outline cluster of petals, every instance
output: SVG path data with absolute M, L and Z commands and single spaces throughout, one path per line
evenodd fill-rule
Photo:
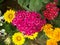
M 12 22 L 13 25 L 17 27 L 18 30 L 24 34 L 29 35 L 33 34 L 33 33 L 41 31 L 42 26 L 46 23 L 45 19 L 42 19 L 40 14 L 35 12 L 25 11 L 19 11 L 21 10 L 17 11 L 15 14 L 15 17 Z
M 47 45 L 58 45 L 58 43 L 56 43 L 60 41 L 60 28 L 56 28 L 58 27 L 54 28 L 53 25 L 49 24 L 45 24 L 47 25 L 43 26 L 43 31 L 44 29 L 45 34 L 49 39 L 47 41 Z
M 51 20 L 55 19 L 58 15 L 59 11 L 59 9 L 55 3 L 51 3 L 51 2 L 46 5 L 46 10 L 43 11 L 43 13 L 46 19 L 47 18 L 49 20 Z

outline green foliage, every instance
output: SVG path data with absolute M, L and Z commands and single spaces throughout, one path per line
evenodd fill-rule
M 0 4 L 1 3 L 5 0 L 0 0 Z
M 10 36 L 12 36 L 16 31 L 17 33 L 17 29 L 13 26 L 11 24 L 5 23 L 4 22 L 3 27 Z
M 38 11 L 44 6 L 43 3 L 48 3 L 50 1 L 48 0 L 18 0 L 18 5 L 19 3 L 21 7 L 22 6 L 25 10 L 34 11 Z
M 42 0 L 43 3 L 48 3 L 50 1 L 48 0 Z
M 18 2 L 21 6 L 25 5 L 26 7 L 28 5 L 30 0 L 18 0 Z
M 22 7 L 27 10 L 30 10 L 28 7 L 30 0 L 18 0 L 18 4 Z
M 54 18 L 56 19 L 50 21 L 53 26 L 56 27 L 60 27 L 60 12 L 57 17 L 58 18 Z M 48 20 L 48 22 L 49 22 L 49 21 Z
M 45 5 L 49 2 L 50 2 L 50 1 L 53 2 L 53 0 L 17 0 L 19 5 L 26 10 L 28 11 L 36 11 L 36 12 L 39 12 L 40 14 L 42 14 L 41 17 L 43 17 L 44 19 L 43 12 L 42 12 L 45 9 Z M 35 40 L 30 40 L 26 38 L 25 44 L 24 45 L 45 45 L 46 41 L 48 38 L 43 31 L 39 32 L 38 37 Z M 12 38 L 11 36 L 13 35 L 14 33 L 18 32 L 17 28 L 15 27 L 13 25 L 6 22 L 3 23 L 3 26 L 0 26 L 0 31 L 1 29 L 5 29 L 7 34 L 8 34 L 8 36 L 10 36 Z M 6 7 L 10 7 L 16 9 L 17 8 L 18 9 L 19 6 L 18 7 L 17 6 L 15 6 L 15 4 L 13 4 L 13 1 L 15 3 L 14 1 L 16 1 L 16 0 L 10 0 L 10 1 L 9 0 L 7 2 L 9 1 L 9 4 L 7 5 L 5 4 L 5 6 L 2 6 L 2 3 L 4 0 L 0 0 L 0 9 L 3 9 L 3 10 L 6 11 L 3 9 L 6 6 Z M 51 23 L 54 27 L 60 27 L 60 13 L 56 19 L 50 21 L 49 20 L 46 20 L 48 23 Z M 3 42 L 4 40 L 0 39 L 0 45 L 5 45 L 4 42 Z M 58 0 L 58 6 L 60 7 L 60 0 Z M 11 45 L 14 45 L 12 42 Z M 12 6 L 9 5 L 12 5 Z M 4 5 L 4 4 L 3 4 Z M 3 7 L 3 8 L 2 8 Z M 20 9 L 20 8 L 19 8 Z M 7 10 L 7 9 L 6 9 Z
M 58 6 L 60 6 L 60 0 L 58 0 Z
M 0 45 L 4 45 L 6 44 L 2 41 L 1 43 L 0 41 Z
M 2 4 L 1 3 L 5 0 L 0 0 L 0 9 L 2 9 Z
M 30 0 L 30 2 L 29 7 L 31 11 L 39 11 L 42 7 L 42 5 L 41 0 L 35 0 L 37 1 L 33 0 Z

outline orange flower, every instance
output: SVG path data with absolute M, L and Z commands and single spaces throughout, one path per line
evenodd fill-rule
M 58 45 L 56 41 L 52 39 L 51 39 L 47 40 L 47 41 L 46 45 Z

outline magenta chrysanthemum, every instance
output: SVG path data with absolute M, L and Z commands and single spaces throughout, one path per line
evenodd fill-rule
M 12 22 L 13 25 L 17 27 L 19 31 L 27 35 L 30 35 L 36 32 L 37 32 L 41 31 L 41 27 L 46 23 L 45 18 L 43 21 L 41 18 L 40 14 L 39 14 L 35 12 L 23 11 L 17 11 L 15 15 L 16 15 Z

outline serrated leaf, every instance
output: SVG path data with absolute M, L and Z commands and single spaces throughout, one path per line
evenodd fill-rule
M 41 0 L 30 0 L 29 9 L 31 9 L 31 11 L 38 11 L 42 8 L 42 4 Z

